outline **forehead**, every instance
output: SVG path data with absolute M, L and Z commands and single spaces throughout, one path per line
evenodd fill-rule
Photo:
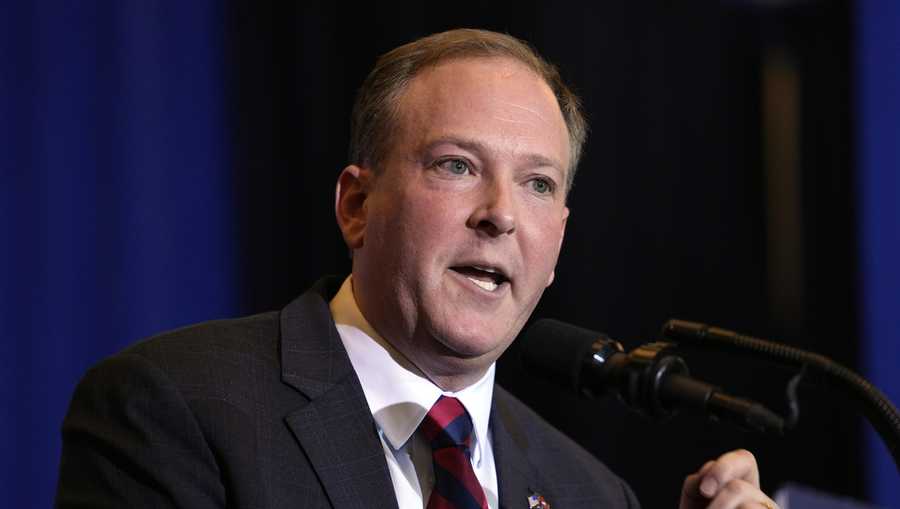
M 394 149 L 412 150 L 433 140 L 444 137 L 471 139 L 500 151 L 513 154 L 524 151 L 557 161 L 563 171 L 567 168 L 569 157 L 568 131 L 553 92 L 540 76 L 519 61 L 503 57 L 454 59 L 426 68 L 412 79 L 398 101 L 398 131 Z

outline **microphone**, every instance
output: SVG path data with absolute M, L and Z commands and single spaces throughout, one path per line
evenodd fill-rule
M 720 388 L 690 377 L 686 363 L 673 353 L 674 344 L 665 342 L 650 343 L 625 354 L 621 344 L 603 334 L 552 319 L 542 319 L 534 323 L 519 339 L 524 363 L 528 371 L 564 387 L 592 397 L 598 397 L 608 393 L 615 394 L 626 404 L 644 414 L 659 419 L 669 417 L 679 410 L 708 415 L 713 419 L 731 422 L 748 429 L 783 434 L 785 420 L 759 403 L 726 394 Z

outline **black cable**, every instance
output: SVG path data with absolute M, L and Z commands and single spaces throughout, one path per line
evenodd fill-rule
M 749 352 L 765 359 L 780 361 L 820 373 L 838 382 L 838 385 L 850 393 L 853 402 L 861 405 L 862 412 L 879 434 L 890 452 L 899 471 L 900 469 L 900 413 L 881 391 L 855 372 L 822 355 L 781 344 L 698 323 L 676 320 L 671 320 L 663 326 L 663 335 L 670 340 L 682 343 L 715 348 L 723 351 L 738 352 Z

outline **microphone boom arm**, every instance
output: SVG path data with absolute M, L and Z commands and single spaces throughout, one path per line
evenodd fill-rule
M 679 320 L 671 320 L 664 325 L 662 333 L 666 338 L 679 343 L 689 344 L 731 352 L 750 353 L 759 357 L 823 374 L 852 396 L 851 400 L 860 407 L 863 415 L 868 419 L 888 448 L 896 465 L 900 471 L 900 413 L 881 391 L 855 372 L 824 356 L 774 342 L 739 334 L 735 332 L 698 323 Z

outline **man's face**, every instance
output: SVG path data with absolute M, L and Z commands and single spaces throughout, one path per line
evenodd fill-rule
M 570 154 L 567 129 L 552 91 L 538 76 L 518 62 L 503 58 L 473 58 L 452 60 L 426 70 L 413 79 L 400 100 L 397 128 L 377 178 L 367 169 L 358 169 L 361 195 L 359 235 L 348 241 L 354 249 L 354 293 L 362 312 L 375 329 L 435 381 L 462 374 L 480 376 L 518 334 L 553 276 L 566 224 L 565 183 Z

